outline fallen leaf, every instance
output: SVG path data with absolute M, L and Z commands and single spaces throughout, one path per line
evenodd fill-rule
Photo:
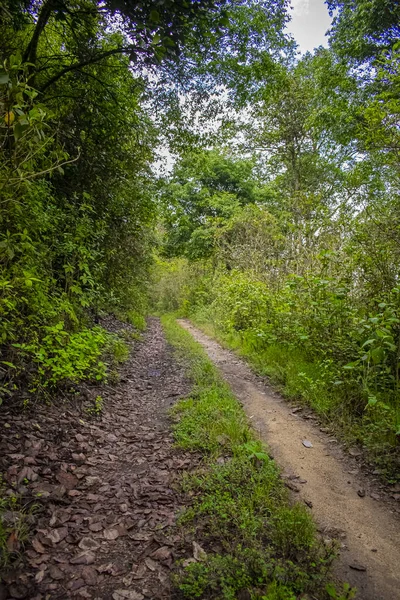
M 103 533 L 104 538 L 108 540 L 114 540 L 118 538 L 119 537 L 119 533 L 118 529 L 114 528 L 108 528 L 110 529 L 105 529 Z
M 17 551 L 19 547 L 19 543 L 17 535 L 15 531 L 13 531 L 10 535 L 7 541 L 7 550 L 12 553 Z
M 82 550 L 97 550 L 100 546 L 100 544 L 96 541 L 91 538 L 87 537 L 83 537 L 85 538 L 82 538 L 78 545 Z
M 348 452 L 351 456 L 356 457 L 358 457 L 362 455 L 362 452 L 356 448 L 350 448 Z
M 97 573 L 95 568 L 90 566 L 85 566 L 82 570 L 81 575 L 87 585 L 92 586 L 96 585 L 97 583 L 98 578 Z
M 169 559 L 171 555 L 171 552 L 167 546 L 163 546 L 151 554 L 152 555 L 150 556 L 156 560 L 163 561 Z
M 113 600 L 143 600 L 144 596 L 141 594 L 137 592 L 132 590 L 127 590 L 119 589 L 114 592 L 112 596 Z
M 195 560 L 201 562 L 202 562 L 207 559 L 207 555 L 203 548 L 195 541 L 193 541 L 193 555 Z
M 18 476 L 18 484 L 20 484 L 25 479 L 26 479 L 30 482 L 35 482 L 38 478 L 38 474 L 33 471 L 31 467 L 27 466 L 25 466 L 20 472 Z
M 157 563 L 150 558 L 151 557 L 147 557 L 144 561 L 146 565 L 150 571 L 155 571 L 157 568 Z
M 82 564 L 86 565 L 93 564 L 95 561 L 95 556 L 93 553 L 89 552 L 84 552 L 70 559 L 69 563 L 76 565 Z
M 68 528 L 66 527 L 63 527 L 59 528 L 50 530 L 48 534 L 43 538 L 43 542 L 51 543 L 52 544 L 56 544 L 63 540 L 68 534 Z
M 35 550 L 39 553 L 42 554 L 46 552 L 46 550 L 45 548 L 37 538 L 33 538 L 32 541 L 32 545 Z
M 73 489 L 76 485 L 78 481 L 78 480 L 73 474 L 65 472 L 66 471 L 59 471 L 56 476 L 57 481 L 67 490 L 69 490 Z
M 37 583 L 41 583 L 45 575 L 45 571 L 44 570 L 40 570 L 36 573 L 35 578 L 35 582 Z
M 60 580 L 64 578 L 64 573 L 56 566 L 52 565 L 49 569 L 49 573 L 50 577 L 54 580 Z
M 143 579 L 146 575 L 146 565 L 143 563 L 142 563 L 139 565 L 134 569 L 132 569 L 132 573 L 133 579 Z

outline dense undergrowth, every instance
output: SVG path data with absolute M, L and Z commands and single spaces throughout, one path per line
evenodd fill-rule
M 179 568 L 176 585 L 184 598 L 210 598 L 231 600 L 239 597 L 263 600 L 293 600 L 303 593 L 317 594 L 319 598 L 352 598 L 352 592 L 338 593 L 329 581 L 329 570 L 336 550 L 334 545 L 325 546 L 318 540 L 313 519 L 302 504 L 289 504 L 287 491 L 279 476 L 279 470 L 251 429 L 242 408 L 200 346 L 176 322 L 174 317 L 167 315 L 162 320 L 167 339 L 175 348 L 178 356 L 186 365 L 194 387 L 189 397 L 179 402 L 172 410 L 176 443 L 181 448 L 202 454 L 204 458 L 204 467 L 182 479 L 182 489 L 193 496 L 192 503 L 181 516 L 180 522 L 204 547 L 197 560 Z
M 395 294 L 393 304 L 383 303 L 374 314 L 361 315 L 350 309 L 345 296 L 338 298 L 332 288 L 335 282 L 331 280 L 316 284 L 317 289 L 311 288 L 303 278 L 293 277 L 283 289 L 272 293 L 266 284 L 253 276 L 236 271 L 215 273 L 200 266 L 198 271 L 178 261 L 163 270 L 162 285 L 166 285 L 171 300 L 171 284 L 175 283 L 175 308 L 180 307 L 180 314 L 191 318 L 196 324 L 245 357 L 260 374 L 268 376 L 289 398 L 306 403 L 336 429 L 350 443 L 360 443 L 368 453 L 369 458 L 389 480 L 395 481 L 398 475 L 398 436 L 400 421 L 397 386 L 389 372 L 390 356 L 398 321 Z M 382 361 L 375 361 L 371 355 L 376 348 L 381 351 Z M 366 336 L 370 343 L 364 344 Z

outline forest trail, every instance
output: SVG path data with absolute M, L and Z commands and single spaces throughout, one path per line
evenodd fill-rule
M 30 414 L 18 415 L 3 409 L 0 413 L 0 432 L 8 423 L 7 436 L 0 437 L 0 472 L 5 472 L 7 484 L 26 496 L 34 499 L 38 509 L 32 514 L 32 536 L 25 548 L 20 565 L 4 575 L 4 583 L 0 582 L 0 600 L 14 598 L 34 600 L 96 599 L 101 600 L 164 600 L 170 598 L 170 569 L 174 559 L 180 556 L 183 541 L 175 534 L 171 540 L 170 526 L 181 508 L 181 497 L 173 484 L 183 469 L 190 468 L 194 458 L 174 448 L 167 411 L 171 404 L 190 390 L 183 368 L 177 364 L 165 340 L 159 321 L 151 318 L 143 342 L 135 342 L 135 348 L 122 370 L 119 382 L 90 389 L 91 395 L 102 394 L 105 409 L 97 416 L 89 417 L 86 406 L 80 400 L 39 405 Z
M 342 542 L 342 551 L 337 567 L 337 576 L 358 588 L 357 599 L 362 600 L 400 600 L 400 552 L 399 519 L 390 506 L 369 496 L 371 489 L 368 479 L 360 473 L 354 458 L 346 457 L 329 436 L 308 420 L 304 420 L 288 403 L 255 375 L 246 364 L 230 351 L 225 349 L 186 320 L 178 321 L 204 348 L 242 404 L 254 427 L 270 448 L 275 459 L 284 470 L 283 476 L 287 478 L 288 486 L 310 506 L 314 517 L 324 538 L 339 537 Z M 303 445 L 303 440 L 311 441 L 312 447 L 308 448 Z

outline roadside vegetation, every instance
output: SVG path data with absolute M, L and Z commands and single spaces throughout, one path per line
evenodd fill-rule
M 180 523 L 193 537 L 198 546 L 196 559 L 181 566 L 176 585 L 185 598 L 210 598 L 221 599 L 248 598 L 263 600 L 293 600 L 303 594 L 313 594 L 320 598 L 353 598 L 351 589 L 339 594 L 330 580 L 329 570 L 336 553 L 334 542 L 325 545 L 318 539 L 312 519 L 304 504 L 290 504 L 287 491 L 279 475 L 279 469 L 255 436 L 240 405 L 200 346 L 176 322 L 174 316 L 166 315 L 162 320 L 167 339 L 174 347 L 178 357 L 187 367 L 193 388 L 189 397 L 177 403 L 171 411 L 176 443 L 179 448 L 202 454 L 204 462 L 199 470 L 183 477 L 182 490 L 192 495 L 193 501 L 181 516 Z
M 158 259 L 154 269 L 154 304 L 161 310 L 176 310 L 209 330 L 248 357 L 258 370 L 278 382 L 289 397 L 303 401 L 355 442 L 359 442 L 382 473 L 393 482 L 398 477 L 400 460 L 400 365 L 399 144 L 399 43 L 390 24 L 396 10 L 391 2 L 378 3 L 389 19 L 384 21 L 379 8 L 366 23 L 361 1 L 327 3 L 338 10 L 331 33 L 329 50 L 322 47 L 274 70 L 274 83 L 265 78 L 246 104 L 246 117 L 241 120 L 232 117 L 230 126 L 236 135 L 227 143 L 183 155 L 161 187 L 160 202 L 163 211 Z M 357 45 L 346 33 L 353 28 Z

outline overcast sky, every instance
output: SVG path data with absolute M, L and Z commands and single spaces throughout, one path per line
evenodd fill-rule
M 293 9 L 291 10 L 292 20 L 288 25 L 288 29 L 298 43 L 300 52 L 311 51 L 320 45 L 327 46 L 327 39 L 324 35 L 330 26 L 331 22 L 327 8 L 323 0 L 291 0 Z

